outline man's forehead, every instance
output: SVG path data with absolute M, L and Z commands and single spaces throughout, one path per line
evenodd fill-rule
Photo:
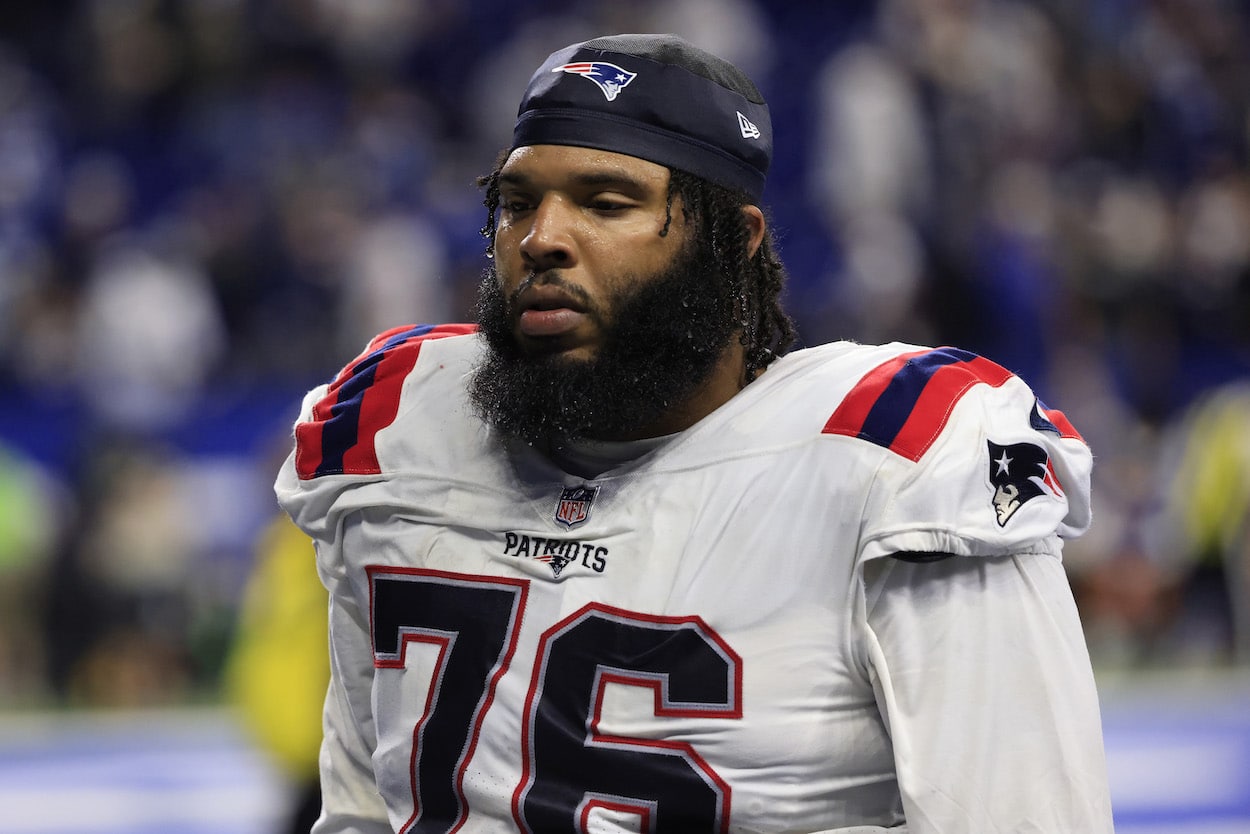
M 641 188 L 668 188 L 669 170 L 665 167 L 637 157 L 598 149 L 559 145 L 532 145 L 513 149 L 500 171 L 500 183 L 531 184 L 560 182 L 586 185 L 631 184 Z

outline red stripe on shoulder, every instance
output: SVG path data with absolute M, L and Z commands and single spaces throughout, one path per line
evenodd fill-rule
M 875 367 L 861 378 L 842 401 L 824 427 L 823 433 L 851 436 L 859 436 L 873 407 L 897 374 L 911 358 L 926 353 L 925 349 L 902 354 Z
M 914 461 L 918 461 L 938 438 L 945 427 L 957 403 L 976 384 L 985 383 L 998 388 L 1013 376 L 1011 372 L 984 357 L 977 356 L 970 361 L 944 366 L 935 372 L 916 400 L 914 408 L 890 446 L 892 450 Z
M 1084 442 L 1084 438 L 1061 410 L 1043 408 L 1042 411 L 1044 415 L 1059 431 L 1061 438 L 1074 439 Z
M 865 374 L 846 396 L 824 427 L 824 433 L 844 435 L 867 440 L 917 462 L 939 437 L 959 400 L 975 385 L 985 383 L 998 388 L 1013 376 L 1011 372 L 987 359 L 966 351 L 945 347 L 909 352 L 890 359 Z
M 404 380 L 415 366 L 422 346 L 427 341 L 476 332 L 476 326 L 468 323 L 435 326 L 401 327 L 387 331 L 374 338 L 364 352 L 338 374 L 323 397 L 312 408 L 310 420 L 295 427 L 297 476 L 305 480 L 329 474 L 377 474 L 381 472 L 376 446 L 376 434 L 391 424 L 397 415 Z
M 381 470 L 377 457 L 375 438 L 379 431 L 392 423 L 397 415 L 403 383 L 416 364 L 422 345 L 428 341 L 475 332 L 476 326 L 467 324 L 439 325 L 425 332 L 404 336 L 405 329 L 399 328 L 376 338 L 373 343 L 382 346 L 382 356 L 377 365 L 371 385 L 363 391 L 357 427 L 357 442 L 344 451 L 342 462 L 343 472 L 354 474 L 378 474 Z M 393 346 L 387 347 L 388 341 L 403 339 Z
M 302 480 L 313 478 L 321 463 L 322 432 L 324 423 L 314 421 L 298 423 L 295 428 L 295 466 L 298 478 Z

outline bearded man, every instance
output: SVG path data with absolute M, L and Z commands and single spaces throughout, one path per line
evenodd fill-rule
M 767 104 L 739 69 L 670 35 L 615 35 L 562 48 L 534 73 L 520 106 L 512 144 L 485 178 L 489 266 L 482 284 L 477 325 L 402 326 L 381 335 L 329 384 L 309 392 L 276 490 L 284 507 L 316 543 L 319 572 L 330 593 L 331 673 L 320 762 L 324 807 L 314 832 L 860 832 L 1111 831 L 1111 819 L 1096 693 L 1081 629 L 1061 561 L 1062 541 L 1088 527 L 1090 451 L 1063 414 L 1045 407 L 1022 380 L 990 361 L 958 349 L 840 342 L 789 352 L 795 332 L 779 301 L 785 278 L 760 205 L 773 146 Z

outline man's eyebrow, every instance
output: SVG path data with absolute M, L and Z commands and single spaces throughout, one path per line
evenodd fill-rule
M 573 172 L 566 178 L 575 185 L 588 186 L 616 186 L 639 190 L 647 188 L 646 184 L 637 177 L 620 170 L 590 170 Z M 532 186 L 536 179 L 522 172 L 500 172 L 498 179 L 500 185 L 523 187 Z
M 596 185 L 600 186 L 611 185 L 618 185 L 636 188 L 645 188 L 644 182 L 637 177 L 621 171 L 609 170 L 579 172 L 572 175 L 571 180 L 583 185 Z

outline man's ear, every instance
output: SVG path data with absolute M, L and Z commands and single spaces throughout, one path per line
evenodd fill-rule
M 746 220 L 749 236 L 747 258 L 753 258 L 762 242 L 765 233 L 766 223 L 762 210 L 758 206 L 752 205 L 743 205 L 742 211 Z

